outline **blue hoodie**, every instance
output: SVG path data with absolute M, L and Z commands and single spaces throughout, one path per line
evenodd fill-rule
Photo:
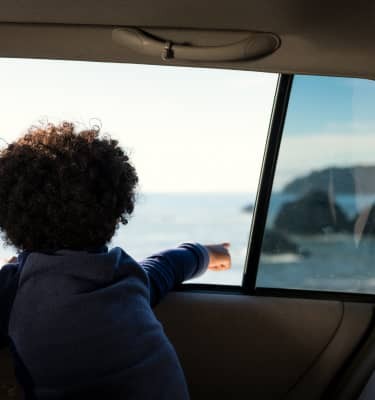
M 207 269 L 209 255 L 205 248 L 197 244 L 184 244 L 177 248 L 159 253 L 138 263 L 119 248 L 94 253 L 63 250 L 51 254 L 39 253 L 21 254 L 18 263 L 5 266 L 0 272 L 0 296 L 7 300 L 2 304 L 3 330 L 9 316 L 8 334 L 16 363 L 16 374 L 25 391 L 27 399 L 150 399 L 188 399 L 188 393 L 183 373 L 176 354 L 151 308 L 177 284 L 203 273 Z

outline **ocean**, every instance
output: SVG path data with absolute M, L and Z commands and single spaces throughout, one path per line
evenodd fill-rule
M 136 259 L 140 260 L 158 251 L 174 247 L 183 242 L 196 242 L 207 244 L 230 242 L 230 249 L 232 260 L 232 269 L 224 272 L 214 272 L 210 271 L 193 282 L 241 285 L 252 214 L 242 210 L 244 206 L 254 203 L 255 195 L 247 194 L 206 193 L 178 194 L 157 194 L 153 193 L 139 195 L 135 211 L 128 224 L 120 228 L 112 241 L 112 245 L 122 247 Z
M 309 253 L 306 257 L 294 254 L 261 255 L 257 282 L 257 286 L 266 287 L 354 292 L 375 293 L 375 236 L 359 237 L 351 233 L 328 233 L 320 235 L 288 235 L 288 238 L 298 245 L 304 252 Z M 349 219 L 353 219 L 361 211 L 375 203 L 375 195 L 336 195 L 335 201 Z M 271 198 L 267 227 L 272 228 L 275 217 L 283 204 L 296 199 L 296 195 L 276 193 Z
M 157 251 L 175 246 L 179 243 L 187 241 L 195 241 L 205 244 L 225 242 L 231 242 L 232 269 L 224 272 L 209 272 L 191 282 L 237 285 L 241 284 L 248 244 L 252 213 L 243 211 L 244 207 L 254 203 L 256 194 L 200 193 L 190 194 L 146 194 L 140 195 L 134 215 L 127 226 L 120 228 L 113 241 L 113 245 L 123 246 L 133 257 L 139 260 Z M 375 293 L 375 238 L 367 237 L 358 242 L 352 234 L 325 234 L 316 236 L 293 235 L 288 237 L 310 255 L 306 257 L 294 254 L 261 255 L 257 285 L 265 287 L 275 287 Z M 361 210 L 375 202 L 375 195 L 352 196 L 348 195 L 338 195 L 335 200 L 348 217 L 352 218 Z M 274 192 L 270 206 L 266 227 L 271 228 L 276 215 L 283 204 L 296 199 L 295 195 Z
M 157 193 L 139 193 L 135 210 L 127 225 L 119 227 L 109 247 L 120 246 L 134 258 L 140 260 L 158 251 L 174 247 L 183 242 L 197 242 L 205 244 L 231 242 L 232 270 L 208 273 L 190 282 L 241 285 L 247 249 L 252 213 L 243 211 L 244 207 L 254 203 L 255 195 L 247 193 L 181 193 L 177 194 Z M 295 288 L 375 293 L 375 238 L 367 237 L 358 242 L 352 234 L 326 234 L 317 236 L 301 236 L 295 235 L 288 237 L 309 253 L 306 257 L 294 254 L 261 255 L 257 285 L 267 287 Z M 375 196 L 339 196 L 335 199 L 349 217 L 353 217 L 358 211 L 375 202 Z M 293 200 L 295 196 L 277 193 L 272 198 L 267 225 L 271 228 L 275 216 L 283 203 Z M 14 248 L 1 246 L 0 257 L 4 259 L 14 254 Z

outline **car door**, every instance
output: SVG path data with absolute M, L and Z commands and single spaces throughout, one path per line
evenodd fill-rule
M 267 100 L 273 107 L 267 122 L 269 129 L 265 139 L 265 148 L 259 184 L 252 211 L 247 211 L 245 228 L 251 233 L 245 239 L 247 251 L 240 262 L 233 259 L 235 275 L 217 274 L 183 285 L 165 299 L 155 310 L 178 354 L 185 372 L 192 398 L 318 399 L 335 389 L 336 383 L 371 333 L 373 309 L 373 279 L 369 265 L 371 258 L 371 220 L 365 211 L 372 205 L 371 172 L 371 114 L 363 105 L 373 97 L 373 81 L 350 80 L 338 82 L 333 78 L 295 76 L 283 74 L 278 79 L 275 96 Z M 158 135 L 150 135 L 147 149 L 158 144 L 162 156 L 174 160 L 163 171 L 163 177 L 172 177 L 172 169 L 177 169 L 185 177 L 193 176 L 192 182 L 203 176 L 210 185 L 210 174 L 204 175 L 212 160 L 226 169 L 248 151 L 248 166 L 254 157 L 262 158 L 262 144 L 251 154 L 251 140 L 236 137 L 238 114 L 234 112 L 225 121 L 230 130 L 221 138 L 218 131 L 216 139 L 226 140 L 224 148 L 216 143 L 214 134 L 203 151 L 194 152 L 205 141 L 194 136 L 194 129 L 183 138 L 178 137 L 175 144 L 180 150 L 171 147 L 173 136 L 168 136 L 159 144 Z M 155 228 L 145 216 L 144 224 L 150 231 L 134 232 L 134 238 L 141 237 L 133 246 L 146 247 L 145 237 L 156 229 L 177 241 L 190 229 L 189 236 L 208 225 L 205 215 L 210 215 L 210 206 L 220 208 L 219 216 L 205 234 L 214 236 L 218 230 L 223 241 L 239 223 L 234 217 L 224 218 L 226 211 L 234 207 L 227 196 L 215 193 L 218 186 L 214 186 L 208 202 L 203 192 L 182 202 L 177 216 L 176 197 L 169 204 L 178 222 L 163 219 Z M 242 97 L 231 97 L 214 91 L 214 85 L 220 85 L 221 75 L 210 88 L 217 97 L 223 99 L 223 107 L 188 114 L 184 101 L 163 95 L 171 95 L 170 87 L 158 86 L 158 97 L 132 97 L 127 104 L 138 106 L 137 119 L 155 119 L 162 135 L 164 127 L 171 126 L 177 131 L 186 123 L 209 129 L 211 121 L 202 122 L 202 113 L 221 122 L 231 102 L 236 107 L 248 107 L 248 116 L 254 104 L 243 105 Z M 15 390 L 7 353 L 3 353 L 1 375 L 3 395 L 12 396 Z M 191 172 L 181 160 L 187 149 L 202 158 L 191 157 L 190 163 L 200 164 L 201 174 Z M 83 63 L 61 66 L 59 77 L 85 67 Z M 243 170 L 234 170 L 233 176 L 257 176 L 244 163 Z M 164 112 L 144 112 L 147 103 L 154 107 L 158 101 L 164 106 Z M 146 167 L 158 160 L 150 151 L 144 159 Z M 179 221 L 182 211 L 190 210 L 189 221 Z M 198 102 L 199 96 L 193 90 L 191 103 Z M 215 72 L 208 70 L 203 80 L 207 81 Z M 175 119 L 176 112 L 185 112 L 185 118 Z M 93 80 L 104 79 L 104 75 L 93 73 Z M 193 219 L 194 203 L 201 212 Z M 316 132 L 303 131 L 310 125 L 315 125 Z M 29 71 L 37 74 L 40 64 L 32 69 L 29 63 Z M 13 100 L 13 116 L 20 99 Z M 244 191 L 248 190 L 249 181 L 242 180 Z M 232 248 L 236 248 L 237 238 L 233 236 Z M 243 90 L 244 81 L 234 82 Z M 108 95 L 105 99 L 114 104 L 114 98 Z M 237 140 L 239 146 L 228 155 Z M 225 186 L 229 179 L 215 183 Z M 153 205 L 160 201 L 161 197 L 152 199 Z M 170 79 L 172 71 L 168 70 L 165 75 Z M 336 128 L 345 119 L 344 127 Z M 338 161 L 334 158 L 335 152 L 340 155 Z M 251 71 L 236 71 L 245 75 Z M 95 86 L 90 94 L 95 97 Z M 73 82 L 79 87 L 78 79 Z

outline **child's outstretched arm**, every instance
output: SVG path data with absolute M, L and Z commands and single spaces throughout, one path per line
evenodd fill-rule
M 184 281 L 201 275 L 208 269 L 217 271 L 229 269 L 231 265 L 230 255 L 228 250 L 229 244 L 227 243 L 212 245 L 204 245 L 189 243 L 185 243 L 174 249 L 164 251 L 147 258 L 140 263 L 148 275 L 150 284 L 150 302 L 153 307 L 171 290 L 177 285 Z

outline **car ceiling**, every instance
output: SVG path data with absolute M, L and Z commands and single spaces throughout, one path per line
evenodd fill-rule
M 281 38 L 281 46 L 276 52 L 260 59 L 211 64 L 168 61 L 169 64 L 210 66 L 281 72 L 353 76 L 375 78 L 375 1 L 361 0 L 355 2 L 331 1 L 269 0 L 236 0 L 228 1 L 206 0 L 159 0 L 155 2 L 148 0 L 127 1 L 121 0 L 110 0 L 99 2 L 87 0 L 67 0 L 63 2 L 53 2 L 49 0 L 6 0 L 1 2 L 0 17 L 0 55 L 11 57 L 38 57 L 159 64 L 163 64 L 162 59 L 137 54 L 114 43 L 111 37 L 113 27 L 130 26 L 143 28 L 164 40 L 187 41 L 196 45 L 212 45 L 223 44 L 242 36 L 248 31 L 273 32 Z

